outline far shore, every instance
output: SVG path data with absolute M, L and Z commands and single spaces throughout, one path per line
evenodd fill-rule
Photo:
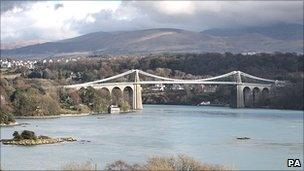
M 95 113 L 92 112 L 88 113 L 72 114 L 61 114 L 57 115 L 41 116 L 16 116 L 13 118 L 18 119 L 53 119 L 65 117 L 79 117 L 93 115 L 102 115 L 111 114 L 109 113 Z M 0 124 L 0 127 L 9 127 L 22 125 L 25 123 L 12 122 L 14 123 L 4 124 Z M 134 110 L 129 110 L 131 111 L 121 112 L 118 114 L 124 114 L 128 113 L 135 112 Z
M 22 125 L 20 123 L 16 122 L 12 122 L 8 124 L 0 124 L 0 127 L 8 127 L 13 126 Z
M 78 117 L 91 115 L 94 113 L 82 113 L 78 114 L 61 114 L 57 115 L 43 116 L 15 116 L 15 119 L 50 119 L 54 118 L 69 117 Z
M 61 114 L 57 115 L 41 116 L 15 116 L 15 119 L 49 119 L 65 117 L 79 117 L 93 115 L 102 115 L 111 114 L 109 113 L 99 113 L 89 112 L 91 113 L 87 113 L 71 114 Z M 136 112 L 132 110 L 130 111 L 122 112 L 122 111 L 118 114 L 123 114 L 127 113 Z M 8 125 L 11 126 L 15 126 L 13 125 Z

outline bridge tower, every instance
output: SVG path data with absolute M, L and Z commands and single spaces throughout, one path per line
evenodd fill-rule
M 240 71 L 236 71 L 234 75 L 234 79 L 236 80 L 237 84 L 238 85 L 235 85 L 232 89 L 231 94 L 231 98 L 230 107 L 237 108 L 243 108 L 245 107 L 244 102 L 244 97 L 243 92 L 244 86 L 242 84 L 241 73 Z
M 135 110 L 139 110 L 143 109 L 142 100 L 142 88 L 140 84 L 137 82 L 140 82 L 139 75 L 139 70 L 135 70 L 135 79 L 133 95 L 133 109 Z

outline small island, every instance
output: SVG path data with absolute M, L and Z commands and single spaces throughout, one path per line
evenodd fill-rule
M 37 137 L 33 131 L 25 130 L 21 133 L 20 135 L 18 131 L 15 131 L 13 134 L 13 138 L 11 139 L 2 139 L 1 142 L 5 145 L 19 145 L 28 146 L 46 144 L 51 144 L 64 142 L 68 142 L 77 141 L 76 139 L 72 137 L 56 138 L 52 138 L 47 136 L 41 135 Z

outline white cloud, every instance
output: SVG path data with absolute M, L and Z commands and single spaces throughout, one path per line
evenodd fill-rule
M 113 31 L 165 27 L 170 27 L 200 31 L 208 28 L 219 27 L 255 26 L 278 22 L 295 23 L 299 23 L 303 24 L 303 1 L 291 1 L 287 2 L 277 1 L 247 1 L 243 2 L 239 1 L 126 1 L 124 2 L 114 1 L 43 1 L 22 3 L 22 5 L 15 2 L 11 4 L 3 4 L 2 0 L 0 5 L 4 6 L 1 10 L 1 41 L 7 42 L 12 41 L 37 39 L 48 40 L 55 40 L 62 39 L 96 31 Z
M 118 8 L 120 2 L 114 1 L 105 2 L 91 1 L 87 2 L 71 1 L 65 1 L 59 3 L 62 4 L 62 8 L 53 8 L 60 2 L 52 1 L 48 2 L 41 2 L 33 3 L 29 9 L 24 10 L 18 7 L 13 7 L 12 9 L 2 13 L 1 16 L 1 41 L 6 41 L 22 39 L 35 39 L 56 40 L 79 35 L 78 34 L 78 31 L 70 28 L 71 23 L 77 21 L 86 21 L 90 24 L 96 20 L 91 15 L 99 12 L 103 10 L 114 11 Z M 28 33 L 32 31 L 33 32 L 32 37 Z
M 184 15 L 193 14 L 195 12 L 196 6 L 195 8 L 195 3 L 192 1 L 179 1 L 175 2 L 169 1 L 160 1 L 154 4 L 156 8 L 160 10 L 162 13 L 170 15 L 182 14 Z

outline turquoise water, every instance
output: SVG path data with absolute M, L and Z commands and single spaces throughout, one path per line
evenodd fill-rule
M 22 119 L 16 120 L 20 123 L 30 123 L 24 127 L 20 126 L 1 128 L 1 138 L 11 138 L 11 134 L 16 130 L 20 131 L 26 129 L 35 131 L 39 135 L 46 135 L 55 137 L 72 136 L 80 140 L 87 140 L 91 142 L 83 142 L 79 141 L 70 143 L 53 144 L 27 147 L 7 145 L 1 145 L 1 168 L 14 170 L 59 169 L 65 164 L 71 162 L 83 162 L 90 161 L 97 164 L 99 169 L 103 168 L 107 163 L 120 159 L 130 162 L 144 162 L 149 156 L 158 155 L 167 156 L 181 154 L 186 154 L 207 163 L 222 164 L 237 169 L 288 169 L 285 162 L 289 158 L 299 158 L 303 164 L 303 111 L 256 109 L 232 109 L 224 107 L 208 107 L 161 105 L 145 105 L 141 112 L 117 115 L 96 115 L 80 117 L 71 117 L 52 119 L 26 120 Z M 242 135 L 252 139 L 245 141 L 235 140 Z

